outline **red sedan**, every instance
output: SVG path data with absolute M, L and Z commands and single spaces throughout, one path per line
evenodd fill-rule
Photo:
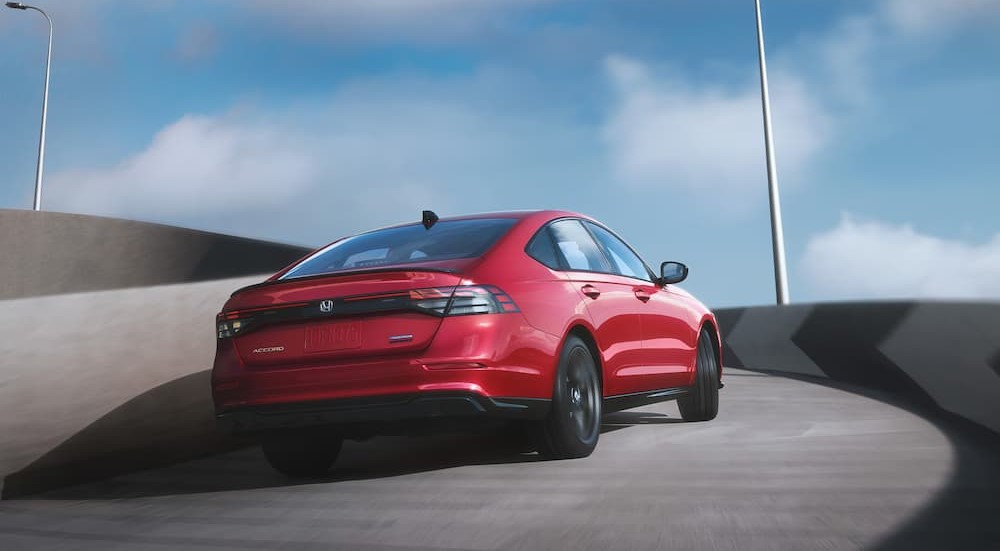
M 683 264 L 664 261 L 657 274 L 616 234 L 590 217 L 558 211 L 497 213 L 442 219 L 426 210 L 422 222 L 385 228 L 341 239 L 306 256 L 262 283 L 235 291 L 217 318 L 217 352 L 211 381 L 218 420 L 232 432 L 259 436 L 267 459 L 279 472 L 300 476 L 323 474 L 335 461 L 344 438 L 358 439 L 419 429 L 514 421 L 530 428 L 539 452 L 555 458 L 587 457 L 597 445 L 603 413 L 676 398 L 684 420 L 701 421 L 716 417 L 721 376 L 721 340 L 713 313 L 677 285 L 689 272 Z

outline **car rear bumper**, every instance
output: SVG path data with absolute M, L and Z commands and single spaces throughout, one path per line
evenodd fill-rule
M 240 410 L 249 411 L 288 408 L 292 404 L 352 404 L 351 400 L 379 404 L 386 397 L 412 397 L 404 402 L 442 395 L 464 395 L 487 412 L 494 411 L 489 401 L 503 401 L 503 397 L 551 399 L 559 342 L 558 338 L 538 331 L 525 324 L 520 314 L 474 315 L 445 318 L 432 343 L 421 351 L 330 360 L 306 358 L 281 364 L 250 366 L 243 362 L 232 339 L 219 339 L 212 377 L 212 392 L 217 413 Z
M 217 413 L 217 420 L 221 429 L 229 433 L 242 434 L 285 429 L 321 426 L 376 425 L 409 422 L 490 419 L 523 420 L 543 418 L 549 410 L 550 400 L 531 398 L 493 398 L 472 392 L 435 392 L 347 398 L 309 402 L 247 406 Z

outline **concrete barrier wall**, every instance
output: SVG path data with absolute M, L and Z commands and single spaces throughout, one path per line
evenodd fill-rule
M 0 300 L 45 295 L 221 279 L 276 271 L 307 253 L 306 248 L 143 222 L 71 214 L 0 209 Z
M 263 276 L 216 281 L 41 297 L 0 301 L 0 380 L 0 473 L 5 497 L 165 464 L 232 447 L 234 443 L 215 432 L 209 377 L 215 350 L 214 317 L 233 289 L 262 280 Z
M 729 366 L 823 377 L 889 392 L 908 399 L 932 405 L 1000 433 L 1000 303 L 938 302 L 858 302 L 725 309 L 716 311 L 724 339 L 724 363 Z
M 304 248 L 134 221 L 47 212 L 0 210 L 0 496 L 7 497 L 179 461 L 238 445 L 215 431 L 209 377 L 215 348 L 214 317 L 233 290 L 261 280 L 308 252 Z

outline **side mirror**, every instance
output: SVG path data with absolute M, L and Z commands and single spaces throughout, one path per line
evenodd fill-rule
M 688 270 L 687 266 L 679 262 L 668 261 L 662 263 L 660 267 L 660 273 L 659 284 L 675 284 L 685 280 L 688 274 Z

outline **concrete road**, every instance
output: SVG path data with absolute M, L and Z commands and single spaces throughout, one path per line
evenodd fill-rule
M 364 550 L 375 549 L 531 549 L 616 550 L 639 549 L 797 550 L 826 549 L 1000 549 L 1000 448 L 995 437 L 953 422 L 933 419 L 881 400 L 828 386 L 738 370 L 728 370 L 719 418 L 709 423 L 682 423 L 673 402 L 609 415 L 597 452 L 587 460 L 541 461 L 493 435 L 390 438 L 348 444 L 330 478 L 301 484 L 271 472 L 256 448 L 22 499 L 0 502 L 0 549 L 214 549 Z

